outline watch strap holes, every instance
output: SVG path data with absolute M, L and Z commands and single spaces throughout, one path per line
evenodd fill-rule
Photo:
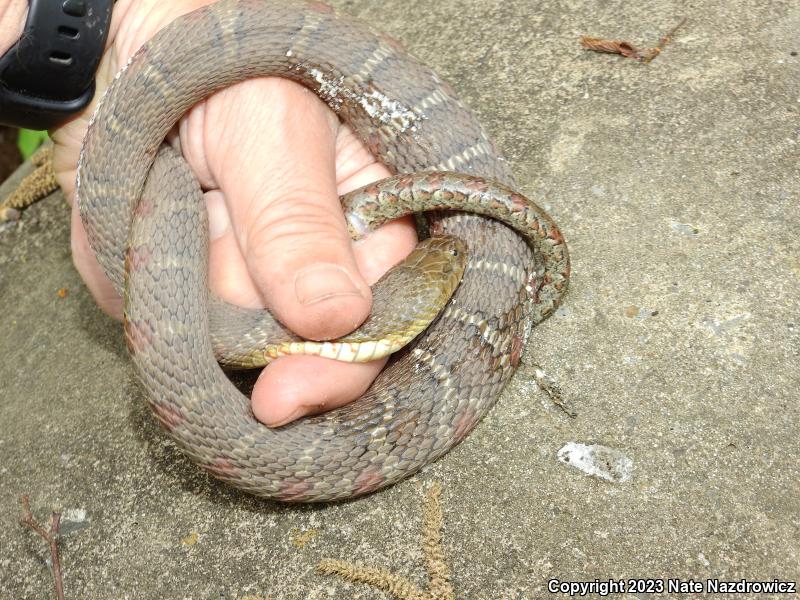
M 49 59 L 51 63 L 58 65 L 67 67 L 71 65 L 73 60 L 71 54 L 61 51 L 55 50 L 51 52 Z
M 69 26 L 63 25 L 58 26 L 58 33 L 62 36 L 71 39 L 77 39 L 80 33 L 78 29 Z

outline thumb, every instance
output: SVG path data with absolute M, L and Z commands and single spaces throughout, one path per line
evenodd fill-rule
M 194 169 L 223 191 L 230 217 L 230 230 L 221 232 L 236 238 L 249 275 L 267 305 L 281 322 L 301 336 L 314 339 L 330 339 L 351 332 L 368 316 L 371 304 L 371 291 L 358 269 L 336 189 L 335 144 L 338 119 L 314 94 L 292 82 L 274 78 L 262 78 L 248 81 L 223 91 L 212 97 L 182 124 L 181 138 L 190 141 L 183 149 Z M 202 138 L 202 147 L 191 142 Z M 236 303 L 236 296 L 227 298 Z

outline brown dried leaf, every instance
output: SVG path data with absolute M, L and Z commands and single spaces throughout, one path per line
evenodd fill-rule
M 639 48 L 626 41 L 618 40 L 611 40 L 586 36 L 582 36 L 580 41 L 583 48 L 597 52 L 616 54 L 642 62 L 648 63 L 658 56 L 664 47 L 670 43 L 676 31 L 682 27 L 687 21 L 687 17 L 684 17 L 676 26 L 659 41 L 658 45 L 652 48 Z
M 644 56 L 644 51 L 626 41 L 616 40 L 610 40 L 583 36 L 581 39 L 581 45 L 586 49 L 597 52 L 617 54 L 637 60 L 643 60 Z

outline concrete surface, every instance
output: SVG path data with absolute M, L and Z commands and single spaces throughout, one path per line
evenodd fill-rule
M 497 406 L 466 441 L 442 460 L 403 484 L 358 501 L 328 506 L 290 507 L 256 501 L 208 479 L 177 451 L 148 414 L 125 354 L 120 328 L 99 314 L 70 264 L 65 203 L 53 199 L 28 211 L 19 226 L 0 233 L 0 524 L 0 598 L 52 598 L 45 545 L 16 523 L 20 493 L 29 493 L 39 518 L 55 504 L 71 511 L 61 543 L 67 598 L 261 599 L 387 598 L 375 590 L 313 573 L 322 557 L 345 558 L 386 567 L 425 584 L 418 531 L 423 490 L 433 479 L 444 482 L 445 544 L 460 599 L 548 598 L 547 579 L 643 578 L 800 579 L 800 407 L 800 276 L 798 144 L 800 140 L 800 5 L 790 0 L 711 0 L 701 3 L 469 1 L 375 3 L 357 0 L 334 4 L 390 32 L 445 75 L 481 115 L 518 172 L 523 191 L 545 202 L 566 233 L 574 262 L 572 289 L 561 312 L 536 330 L 518 374 Z M 633 461 L 630 480 L 614 484 L 586 475 L 556 459 L 559 449 L 569 442 L 606 445 Z M 583 34 L 624 39 L 644 46 L 654 43 L 686 14 L 689 22 L 651 65 L 580 50 L 577 39 Z M 534 359 L 558 380 L 579 414 L 569 419 L 532 382 Z

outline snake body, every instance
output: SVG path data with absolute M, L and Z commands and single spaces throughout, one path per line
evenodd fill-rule
M 459 443 L 491 407 L 518 364 L 530 326 L 551 314 L 566 288 L 570 266 L 561 233 L 545 213 L 514 191 L 511 172 L 474 116 L 437 75 L 404 52 L 396 41 L 351 19 L 339 17 L 323 4 L 260 0 L 223 0 L 182 17 L 161 31 L 136 54 L 103 96 L 86 135 L 78 168 L 78 202 L 88 237 L 102 267 L 126 298 L 125 331 L 131 355 L 156 417 L 193 460 L 217 477 L 249 493 L 286 501 L 326 501 L 365 494 L 409 476 Z M 467 209 L 481 214 L 435 212 L 431 219 L 431 231 L 457 237 L 469 253 L 464 275 L 445 310 L 410 344 L 397 353 L 364 396 L 341 409 L 271 430 L 254 420 L 249 402 L 227 379 L 214 357 L 210 336 L 237 318 L 237 309 L 221 307 L 208 297 L 206 220 L 199 186 L 179 154 L 159 147 L 171 127 L 191 106 L 214 91 L 247 78 L 273 74 L 292 79 L 315 91 L 397 176 L 348 195 L 344 200 L 351 229 L 355 236 L 397 215 L 418 210 Z

